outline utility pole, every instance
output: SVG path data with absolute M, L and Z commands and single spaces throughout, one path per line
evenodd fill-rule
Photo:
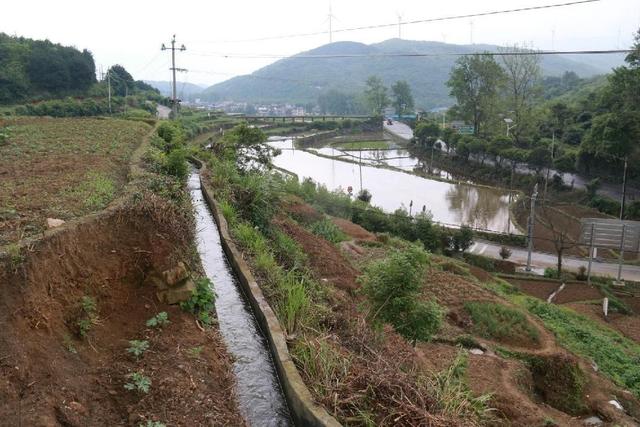
M 111 85 L 110 72 L 110 68 L 107 72 L 108 90 L 108 105 L 110 115 L 112 113 L 111 104 Z
M 529 272 L 531 271 L 531 262 L 533 246 L 533 236 L 535 216 L 535 204 L 538 193 L 538 183 L 534 187 L 533 193 L 531 199 L 531 204 L 528 228 L 528 251 L 526 271 Z
M 623 174 L 622 193 L 621 203 L 620 216 L 620 220 L 623 220 L 625 206 L 626 198 L 626 180 L 627 174 L 628 158 L 629 157 L 625 156 L 624 161 L 624 170 Z
M 176 50 L 181 51 L 187 50 L 183 43 L 180 48 L 175 48 L 176 37 L 174 33 L 171 42 L 171 48 L 166 47 L 164 43 L 162 45 L 161 50 L 171 50 L 172 58 L 172 67 L 170 68 L 172 71 L 172 103 L 173 117 L 176 118 L 178 113 L 178 103 L 176 93 L 176 71 L 187 71 L 183 69 L 176 68 L 175 61 L 175 54 Z
M 402 39 L 401 30 L 402 21 L 402 17 L 399 13 L 397 16 L 398 20 L 398 38 L 401 39 Z
M 546 198 L 548 186 L 548 182 L 550 171 L 550 166 L 548 166 L 547 169 L 545 181 L 544 193 L 543 197 L 543 201 L 546 202 Z M 555 135 L 555 128 L 552 132 L 551 156 L 551 166 L 553 165 L 554 155 Z

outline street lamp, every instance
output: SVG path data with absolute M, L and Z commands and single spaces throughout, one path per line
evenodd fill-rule
M 518 125 L 516 124 L 511 125 L 513 122 L 513 120 L 509 118 L 505 118 L 503 119 L 506 124 L 506 136 L 509 137 L 509 131 Z

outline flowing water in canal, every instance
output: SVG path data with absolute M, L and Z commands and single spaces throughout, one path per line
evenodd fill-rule
M 413 201 L 413 214 L 421 211 L 423 206 L 432 213 L 434 221 L 455 226 L 466 225 L 495 232 L 519 233 L 511 218 L 509 207 L 510 197 L 508 191 L 499 189 L 478 186 L 468 183 L 458 183 L 438 181 L 403 172 L 369 166 L 376 155 L 369 151 L 363 153 L 362 165 L 347 162 L 340 159 L 347 159 L 358 162 L 352 152 L 348 154 L 335 150 L 337 155 L 344 154 L 342 158 L 332 159 L 318 156 L 310 152 L 295 149 L 291 140 L 269 142 L 274 147 L 281 148 L 283 152 L 272 160 L 275 165 L 298 175 L 300 179 L 308 177 L 332 190 L 351 186 L 356 193 L 362 188 L 368 189 L 373 195 L 371 203 L 390 213 L 403 206 L 408 210 L 411 201 Z M 405 150 L 392 150 L 383 154 L 389 158 L 387 164 L 411 171 L 413 165 L 417 165 L 418 159 L 406 158 Z M 331 147 L 318 150 L 321 154 L 330 155 Z
M 291 426 L 288 410 L 266 342 L 240 289 L 238 280 L 229 263 L 221 245 L 219 230 L 203 197 L 198 172 L 192 172 L 188 185 L 196 215 L 196 230 L 197 246 L 206 275 L 213 283 L 217 297 L 215 303 L 220 330 L 228 349 L 235 359 L 233 368 L 237 382 L 237 393 L 240 409 L 250 426 Z

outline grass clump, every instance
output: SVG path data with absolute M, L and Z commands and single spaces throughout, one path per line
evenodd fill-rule
M 84 195 L 84 204 L 86 208 L 93 211 L 105 208 L 108 204 L 115 197 L 116 187 L 114 181 L 103 174 L 92 173 L 87 176 L 87 180 L 81 188 L 81 190 Z
M 215 308 L 215 294 L 213 290 L 213 285 L 210 279 L 205 277 L 196 281 L 196 289 L 189 300 L 180 303 L 180 307 L 184 310 L 196 315 L 197 319 L 208 326 L 213 323 L 213 319 L 212 314 Z
M 168 314 L 165 312 L 160 312 L 155 316 L 146 321 L 146 326 L 149 327 L 155 328 L 156 327 L 160 327 L 160 328 L 169 324 L 170 322 L 168 319 Z
M 519 341 L 526 337 L 537 343 L 539 342 L 539 332 L 529 321 L 525 315 L 520 311 L 498 303 L 490 302 L 469 301 L 464 304 L 465 309 L 470 315 L 474 324 L 474 331 L 485 338 L 495 339 L 499 341 L 512 340 Z
M 307 384 L 320 396 L 325 396 L 332 390 L 348 375 L 351 363 L 351 359 L 343 355 L 331 341 L 318 339 L 310 340 L 307 339 L 297 340 L 292 350 L 292 356 L 300 370 L 314 381 Z
M 310 226 L 310 231 L 315 234 L 319 236 L 332 243 L 338 243 L 342 241 L 347 240 L 347 236 L 328 218 L 324 218 L 318 221 L 317 221 Z
M 431 388 L 433 391 L 436 405 L 442 413 L 462 418 L 473 418 L 482 420 L 490 417 L 490 409 L 488 405 L 491 395 L 487 394 L 475 397 L 467 385 L 466 378 L 468 360 L 466 352 L 461 349 L 450 366 L 438 373 L 431 380 Z
M 128 349 L 127 347 L 127 352 L 132 355 L 138 360 L 145 352 L 149 347 L 149 342 L 145 340 L 130 340 Z
M 428 255 L 423 249 L 416 246 L 411 245 L 402 251 L 395 251 L 387 258 L 373 263 L 367 266 L 361 278 L 362 288 L 370 305 L 370 317 L 375 324 L 389 323 L 403 336 L 412 342 L 429 340 L 440 328 L 444 312 L 443 308 L 433 301 L 420 301 L 420 295 L 422 290 L 425 268 L 428 262 Z
M 125 390 L 141 392 L 146 394 L 148 393 L 152 383 L 150 378 L 144 375 L 142 371 L 137 371 L 126 376 L 129 380 L 124 386 Z
M 481 420 L 485 420 L 489 419 L 491 415 L 488 403 L 491 398 L 489 394 L 478 396 L 473 395 L 466 382 L 466 374 L 468 363 L 468 357 L 466 351 L 460 350 L 451 365 L 439 373 L 431 380 L 435 401 L 438 409 L 445 414 L 463 418 L 473 418 Z
M 281 316 L 285 321 L 286 328 L 289 334 L 294 334 L 297 330 L 301 319 L 311 304 L 304 284 L 305 278 L 296 277 L 295 272 L 288 272 L 282 280 L 281 287 L 284 292 L 284 297 L 283 301 L 279 306 L 281 312 Z

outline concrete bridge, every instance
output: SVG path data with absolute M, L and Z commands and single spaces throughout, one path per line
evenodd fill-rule
M 366 115 L 310 115 L 298 116 L 288 115 L 282 116 L 270 115 L 266 116 L 256 115 L 241 116 L 243 115 L 237 117 L 245 118 L 248 122 L 257 121 L 268 121 L 275 122 L 279 121 L 284 122 L 305 122 L 345 120 L 366 120 L 374 118 Z

